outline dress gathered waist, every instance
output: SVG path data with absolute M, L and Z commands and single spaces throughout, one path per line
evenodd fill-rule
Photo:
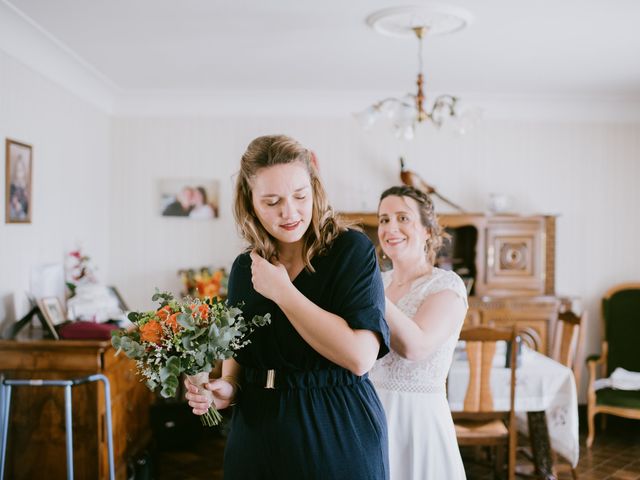
M 332 368 L 304 371 L 297 371 L 282 369 L 268 369 L 247 367 L 243 367 L 242 372 L 243 384 L 262 388 L 279 390 L 321 388 L 326 387 L 352 385 L 361 383 L 367 380 L 368 374 L 362 376 L 358 376 L 345 369 L 339 368 Z
M 401 382 L 391 379 L 375 379 L 374 382 L 376 389 L 382 389 L 392 391 L 407 392 L 411 393 L 446 394 L 445 384 L 421 384 L 417 383 Z

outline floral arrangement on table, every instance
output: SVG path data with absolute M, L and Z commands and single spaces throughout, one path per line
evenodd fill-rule
M 227 293 L 228 276 L 224 268 L 213 270 L 209 267 L 202 267 L 198 270 L 192 269 L 185 269 L 178 272 L 181 278 L 184 287 L 183 296 L 188 296 L 202 299 L 218 297 L 225 298 Z
M 191 297 L 178 301 L 168 292 L 156 292 L 151 299 L 160 303 L 159 309 L 145 312 L 132 312 L 127 316 L 134 325 L 130 330 L 119 330 L 112 333 L 112 343 L 118 354 L 120 350 L 136 361 L 138 373 L 146 380 L 146 385 L 153 391 L 159 386 L 161 397 L 168 398 L 175 396 L 181 374 L 186 374 L 191 382 L 199 387 L 199 392 L 213 400 L 212 393 L 204 388 L 216 360 L 223 360 L 234 356 L 235 352 L 249 343 L 248 335 L 256 328 L 270 323 L 270 315 L 254 316 L 249 322 L 244 318 L 240 307 L 231 307 L 215 298 L 200 299 Z M 211 407 L 201 418 L 204 425 L 212 426 L 220 423 L 222 417 L 211 401 Z
M 65 262 L 65 282 L 71 297 L 75 296 L 76 290 L 79 286 L 98 282 L 97 281 L 94 273 L 95 269 L 91 263 L 91 257 L 82 252 L 82 249 L 79 247 L 68 253 Z

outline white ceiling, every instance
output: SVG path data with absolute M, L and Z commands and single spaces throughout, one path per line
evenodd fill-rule
M 365 24 L 365 17 L 377 9 L 404 4 L 377 0 L 147 0 L 5 0 L 76 54 L 122 92 L 166 91 L 191 92 L 289 90 L 384 91 L 395 93 L 413 90 L 417 68 L 416 40 L 386 37 L 376 33 Z M 427 90 L 452 93 L 514 94 L 640 98 L 640 0 L 457 0 L 447 3 L 468 8 L 475 17 L 473 25 L 460 33 L 427 39 L 424 49 Z

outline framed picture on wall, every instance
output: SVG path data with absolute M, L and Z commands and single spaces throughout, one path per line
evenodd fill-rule
M 157 181 L 157 186 L 160 214 L 165 217 L 181 217 L 193 220 L 209 220 L 219 217 L 219 181 L 211 179 L 162 179 Z
M 32 162 L 32 146 L 6 138 L 6 183 L 5 188 L 6 196 L 5 219 L 5 223 L 30 223 L 32 210 Z

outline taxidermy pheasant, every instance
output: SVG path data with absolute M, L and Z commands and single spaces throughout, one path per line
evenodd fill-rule
M 416 173 L 410 170 L 406 169 L 403 157 L 400 157 L 400 167 L 401 165 L 400 177 L 403 184 L 414 187 L 430 195 L 433 195 L 457 210 L 464 213 L 465 211 L 463 208 L 439 194 L 435 188 L 427 183 Z

